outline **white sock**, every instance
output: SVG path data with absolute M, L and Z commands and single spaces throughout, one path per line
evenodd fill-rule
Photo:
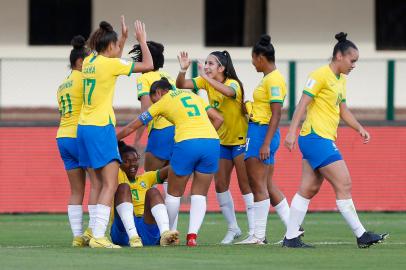
M 162 183 L 163 188 L 163 192 L 165 196 L 163 197 L 166 197 L 167 193 L 168 186 L 168 182 L 166 181 Z
M 275 206 L 274 207 L 277 213 L 284 224 L 286 228 L 289 221 L 290 209 L 287 201 L 285 197 L 280 203 Z
M 95 218 L 95 222 L 94 226 L 93 233 L 94 238 L 100 238 L 105 236 L 105 234 L 109 221 L 111 208 L 108 206 L 101 204 L 97 204 L 96 214 Z
M 116 210 L 121 219 L 122 222 L 129 238 L 130 239 L 133 237 L 138 235 L 137 230 L 135 226 L 133 210 L 133 204 L 129 202 L 124 202 L 116 206 Z
M 179 213 L 180 203 L 181 197 L 176 197 L 169 194 L 166 194 L 165 200 L 165 204 L 167 209 L 169 221 L 169 226 L 171 230 L 176 230 L 175 221 L 177 221 L 178 211 Z
M 360 237 L 366 231 L 359 219 L 354 205 L 352 199 L 347 199 L 343 200 L 336 200 L 336 203 L 339 210 L 356 237 Z
M 226 220 L 228 225 L 228 229 L 237 229 L 239 228 L 237 222 L 234 207 L 233 199 L 229 190 L 226 191 L 221 193 L 216 193 L 217 200 L 221 209 L 222 213 Z
M 167 210 L 164 204 L 158 204 L 151 208 L 151 212 L 154 217 L 160 232 L 161 235 L 164 232 L 169 230 L 169 220 Z
M 310 200 L 303 197 L 297 193 L 296 193 L 292 200 L 290 210 L 289 221 L 287 227 L 286 238 L 288 239 L 292 239 L 297 237 L 302 233 L 300 232 L 299 231 L 300 225 L 302 224 L 306 214 L 310 201 Z
M 267 199 L 262 201 L 256 202 L 254 202 L 254 219 L 255 223 L 254 236 L 259 239 L 265 239 L 266 235 L 266 231 L 267 221 L 270 205 L 270 199 Z
M 89 222 L 88 226 L 93 232 L 95 222 L 96 212 L 97 206 L 95 205 L 88 205 L 89 218 Z
M 188 234 L 192 233 L 197 234 L 203 222 L 205 216 L 207 204 L 206 206 L 206 196 L 200 195 L 192 195 L 191 197 L 190 216 L 189 225 L 189 229 Z
M 245 203 L 248 222 L 249 235 L 253 235 L 254 233 L 255 226 L 254 211 L 254 198 L 253 193 L 247 193 L 249 194 L 242 195 Z
M 81 236 L 83 232 L 82 226 L 83 218 L 83 214 L 82 205 L 68 205 L 68 216 L 72 232 L 74 237 Z

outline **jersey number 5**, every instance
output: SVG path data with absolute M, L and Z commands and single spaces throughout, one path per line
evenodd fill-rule
M 95 79 L 84 79 L 83 97 L 83 101 L 85 105 L 86 104 L 86 99 L 87 101 L 87 105 L 91 105 L 91 98 L 95 87 L 96 81 Z M 86 98 L 86 93 L 87 95 L 87 99 Z
M 201 115 L 199 110 L 196 104 L 189 104 L 188 101 L 193 98 L 189 97 L 191 96 L 187 96 L 180 99 L 182 103 L 185 108 L 190 108 L 194 110 L 192 111 L 187 111 L 188 116 L 191 117 L 195 116 L 199 116 Z

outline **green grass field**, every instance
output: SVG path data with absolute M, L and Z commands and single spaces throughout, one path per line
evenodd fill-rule
M 174 247 L 147 247 L 140 249 L 125 248 L 118 250 L 96 250 L 88 248 L 75 249 L 70 247 L 71 235 L 66 215 L 0 215 L 0 269 L 116 269 L 210 269 L 260 269 L 262 268 L 270 269 L 406 269 L 406 213 L 361 213 L 360 217 L 367 229 L 379 232 L 390 232 L 390 237 L 385 243 L 366 249 L 357 249 L 355 239 L 339 213 L 315 213 L 307 215 L 304 226 L 306 231 L 304 241 L 315 245 L 316 249 L 296 250 L 282 248 L 277 244 L 273 244 L 281 239 L 285 229 L 275 214 L 271 215 L 268 224 L 268 240 L 272 244 L 262 246 L 221 246 L 217 244 L 223 237 L 226 229 L 223 217 L 219 214 L 207 214 L 199 236 L 199 248 L 189 248 L 183 245 Z M 189 215 L 180 215 L 179 228 L 183 244 Z M 245 215 L 239 214 L 238 219 L 242 229 L 246 229 Z

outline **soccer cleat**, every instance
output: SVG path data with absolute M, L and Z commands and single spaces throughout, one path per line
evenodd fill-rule
M 263 245 L 268 243 L 269 242 L 265 239 L 267 238 L 262 239 L 258 238 L 253 235 L 249 235 L 248 237 L 243 240 L 234 244 L 239 245 Z
M 81 236 L 76 236 L 75 238 L 74 236 L 72 243 L 72 247 L 84 247 L 86 246 L 84 238 Z
M 186 245 L 190 247 L 193 247 L 197 246 L 197 234 L 192 233 L 188 233 L 190 234 L 187 234 Z
M 166 230 L 168 231 L 163 232 L 160 239 L 160 245 L 163 246 L 177 245 L 179 242 L 179 238 L 178 240 L 179 234 L 180 233 L 176 231 L 172 231 Z
M 131 247 L 138 248 L 143 247 L 143 244 L 141 238 L 137 235 L 135 236 L 134 236 L 130 239 L 129 240 L 129 246 Z
M 367 248 L 375 244 L 380 243 L 385 239 L 388 237 L 388 233 L 378 234 L 377 234 L 370 232 L 364 232 L 364 233 L 361 237 L 357 238 L 357 244 L 359 248 Z
M 221 242 L 221 244 L 232 244 L 233 240 L 234 240 L 240 237 L 241 235 L 241 230 L 238 228 L 234 229 L 229 229 L 226 234 L 224 238 Z
M 111 242 L 107 237 L 103 237 L 99 238 L 91 238 L 91 240 L 89 242 L 89 246 L 92 248 L 111 248 L 115 249 L 118 248 L 122 248 L 118 245 L 116 245 Z
M 85 246 L 89 246 L 90 239 L 93 238 L 92 229 L 88 227 L 85 231 L 82 236 L 83 240 L 84 240 Z
M 288 239 L 285 237 L 282 244 L 282 247 L 293 248 L 314 248 L 314 246 L 306 244 L 302 241 L 300 236 L 290 239 Z

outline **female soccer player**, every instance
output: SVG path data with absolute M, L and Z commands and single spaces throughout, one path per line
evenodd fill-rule
M 166 78 L 162 79 L 153 83 L 150 90 L 150 96 L 151 100 L 154 104 L 145 112 L 141 114 L 138 118 L 130 123 L 119 132 L 117 136 L 119 140 L 127 136 L 142 126 L 147 124 L 155 117 L 161 115 L 175 125 L 175 144 L 173 153 L 170 162 L 170 168 L 168 176 L 168 193 L 165 199 L 166 208 L 167 206 L 171 230 L 176 230 L 173 225 L 178 214 L 181 196 L 183 195 L 187 181 L 193 172 L 194 178 L 191 189 L 191 201 L 189 231 L 187 237 L 187 246 L 196 246 L 196 240 L 198 231 L 203 221 L 206 210 L 206 197 L 213 174 L 217 172 L 218 168 L 220 146 L 216 129 L 220 128 L 223 120 L 220 114 L 214 109 L 209 106 L 203 99 L 196 95 L 180 90 L 176 90 L 172 91 L 172 86 Z
M 145 151 L 145 156 L 144 167 L 145 171 L 153 171 L 162 168 L 168 164 L 173 150 L 175 129 L 172 123 L 162 117 L 158 117 L 149 123 L 148 128 L 148 142 Z M 137 84 L 138 98 L 141 103 L 141 111 L 146 111 L 151 105 L 151 101 L 149 95 L 150 88 L 153 82 L 160 80 L 163 77 L 168 78 L 175 90 L 174 82 L 166 72 L 160 70 L 164 64 L 164 47 L 162 44 L 152 41 L 148 41 L 147 45 L 151 53 L 153 61 L 154 69 L 148 72 L 144 72 L 141 76 L 137 78 Z M 132 59 L 136 62 L 141 62 L 143 58 L 141 47 L 137 43 L 129 53 L 133 55 Z M 140 128 L 136 133 L 135 146 L 139 148 L 139 141 L 141 138 L 144 128 Z
M 250 185 L 254 195 L 254 218 L 255 222 L 254 235 L 250 236 L 237 244 L 261 244 L 266 243 L 266 230 L 267 220 L 270 204 L 272 203 L 283 222 L 286 224 L 289 216 L 289 206 L 283 194 L 272 181 L 275 159 L 275 155 L 280 143 L 280 135 L 278 126 L 280 120 L 282 107 L 286 94 L 286 84 L 283 76 L 276 67 L 275 62 L 275 51 L 269 35 L 263 35 L 260 39 L 254 46 L 252 50 L 252 63 L 258 72 L 262 72 L 264 76 L 259 85 L 254 91 L 253 96 L 252 110 L 249 116 L 250 118 L 248 129 L 245 153 L 245 161 Z
M 118 178 L 119 185 L 115 195 L 115 210 L 114 221 L 111 228 L 110 235 L 113 243 L 119 245 L 129 245 L 132 247 L 141 247 L 144 245 L 157 245 L 166 246 L 176 244 L 178 239 L 178 231 L 169 231 L 169 220 L 164 201 L 159 191 L 153 187 L 156 183 L 161 183 L 167 178 L 168 172 L 168 166 L 159 170 L 146 172 L 137 176 L 138 164 L 140 157 L 135 149 L 121 141 L 119 143 L 119 151 L 123 162 L 120 166 Z M 141 238 L 139 240 L 138 233 Z
M 98 29 L 90 36 L 89 45 L 94 52 L 84 60 L 82 71 L 84 78 L 84 87 L 83 106 L 80 116 L 78 128 L 79 158 L 81 166 L 87 166 L 95 169 L 98 178 L 102 185 L 97 204 L 97 216 L 92 238 L 89 243 L 89 247 L 119 248 L 105 237 L 105 233 L 109 219 L 111 203 L 117 187 L 117 180 L 120 158 L 117 148 L 117 140 L 115 134 L 115 117 L 112 105 L 116 80 L 119 75 L 129 75 L 133 72 L 140 72 L 152 69 L 152 59 L 146 44 L 146 37 L 145 26 L 139 21 L 135 21 L 135 35 L 143 50 L 144 60 L 136 65 L 120 59 L 125 41 L 128 35 L 128 31 L 122 16 L 122 34 L 120 40 L 109 23 L 102 21 Z
M 242 110 L 244 99 L 244 90 L 242 84 L 235 71 L 230 54 L 226 51 L 214 51 L 208 55 L 203 69 L 202 65 L 199 64 L 199 70 L 200 76 L 192 79 L 185 80 L 185 74 L 191 62 L 186 52 L 181 52 L 178 57 L 181 69 L 176 80 L 176 84 L 178 88 L 187 89 L 193 89 L 196 94 L 199 89 L 204 89 L 207 91 L 209 100 L 211 106 L 220 112 L 224 119 L 224 123 L 218 131 L 220 139 L 220 157 L 219 170 L 215 175 L 215 186 L 217 199 L 223 214 L 228 224 L 228 231 L 221 244 L 231 244 L 234 239 L 238 238 L 241 234 L 235 215 L 233 199 L 229 190 L 231 175 L 233 167 L 235 166 L 239 185 L 242 194 L 246 205 L 248 219 L 249 235 L 253 234 L 254 221 L 253 210 L 253 195 L 250 187 L 244 162 L 244 155 L 247 126 L 247 121 L 245 114 Z
M 72 247 L 82 247 L 88 244 L 89 239 L 86 236 L 90 233 L 94 225 L 95 207 L 97 200 L 97 196 L 100 190 L 100 185 L 96 179 L 93 170 L 88 170 L 91 182 L 91 187 L 88 207 L 90 216 L 89 227 L 84 234 L 82 230 L 83 216 L 83 211 L 82 206 L 85 189 L 86 172 L 84 167 L 79 166 L 79 161 L 78 148 L 76 136 L 79 117 L 83 101 L 83 79 L 81 71 L 83 61 L 88 54 L 88 50 L 85 46 L 85 39 L 81 36 L 75 36 L 71 42 L 73 48 L 70 53 L 70 65 L 72 70 L 70 74 L 59 87 L 57 94 L 58 106 L 61 117 L 60 124 L 57 134 L 57 145 L 67 173 L 70 185 L 71 193 L 68 208 L 68 216 L 73 235 Z
M 335 190 L 337 207 L 352 230 L 357 239 L 358 247 L 363 248 L 368 247 L 383 240 L 387 234 L 376 234 L 366 231 L 359 220 L 351 195 L 351 180 L 348 168 L 334 142 L 337 136 L 337 130 L 340 118 L 348 125 L 360 134 L 364 143 L 369 143 L 370 135 L 355 118 L 346 105 L 346 76 L 354 69 L 359 56 L 358 50 L 355 44 L 346 38 L 347 34 L 341 32 L 335 36 L 338 41 L 334 47 L 332 61 L 327 65 L 321 67 L 311 73 L 305 87 L 301 98 L 297 106 L 287 135 L 284 144 L 291 152 L 294 147 L 297 127 L 306 110 L 306 118 L 303 124 L 298 141 L 303 156 L 302 167 L 302 177 L 299 189 L 291 203 L 289 222 L 283 244 L 286 247 L 296 248 L 311 247 L 301 241 L 299 229 L 299 225 L 303 222 L 311 199 L 317 194 L 325 177 Z

